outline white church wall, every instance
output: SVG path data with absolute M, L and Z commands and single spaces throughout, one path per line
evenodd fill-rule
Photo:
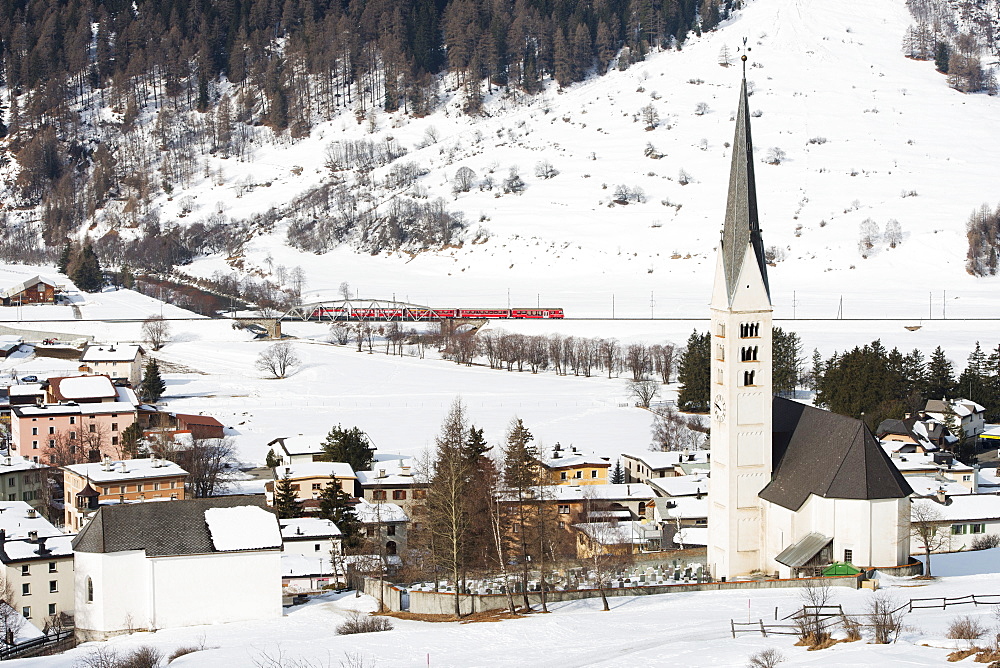
M 148 587 L 149 581 L 143 550 L 106 554 L 83 552 L 75 552 L 75 587 L 76 591 L 75 616 L 76 627 L 87 637 L 98 638 L 123 632 L 130 628 L 148 628 L 151 622 Z M 93 601 L 88 600 L 88 578 L 92 581 Z

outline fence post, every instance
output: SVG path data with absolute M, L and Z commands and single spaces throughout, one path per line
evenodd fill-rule
M 731 630 L 732 636 L 734 639 L 736 638 L 735 625 L 734 621 L 735 620 L 731 619 Z
M 763 637 L 767 638 L 767 633 L 765 627 L 764 627 L 762 619 L 759 620 L 760 624 L 760 629 L 762 633 Z

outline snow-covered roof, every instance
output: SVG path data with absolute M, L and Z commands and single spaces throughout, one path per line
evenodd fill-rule
M 384 485 L 389 486 L 402 486 L 414 484 L 418 482 L 414 476 L 416 462 L 415 457 L 395 454 L 376 454 L 371 470 L 356 472 L 358 481 L 364 486 Z
M 98 484 L 128 480 L 180 476 L 187 475 L 187 471 L 174 462 L 159 458 L 140 458 L 127 460 L 67 465 L 63 468 Z
M 654 499 L 656 511 L 660 519 L 696 519 L 708 517 L 709 504 L 707 494 L 700 499 L 690 496 L 669 498 L 659 497 Z
M 610 463 L 609 458 L 599 456 L 592 453 L 583 453 L 564 450 L 556 451 L 554 450 L 539 458 L 539 462 L 548 468 L 553 469 L 588 466 L 595 467 L 610 467 Z
M 290 553 L 283 553 L 280 560 L 282 577 L 292 577 L 321 576 L 332 575 L 334 570 L 332 560 L 329 554 L 306 555 Z
M 892 454 L 892 449 L 887 449 L 891 455 L 891 461 L 898 467 L 901 472 L 914 472 L 935 471 L 939 470 L 962 473 L 970 473 L 974 471 L 972 467 L 956 459 L 952 460 L 951 465 L 934 463 L 934 453 L 902 453 Z
M 917 499 L 913 500 L 913 506 L 924 505 L 931 508 L 940 514 L 941 520 L 953 522 L 962 521 L 974 522 L 980 520 L 1000 520 L 1000 496 L 993 494 L 969 494 L 960 496 L 948 497 L 948 504 L 941 504 L 934 500 L 926 499 Z
M 318 477 L 327 478 L 334 476 L 340 479 L 355 479 L 356 475 L 349 464 L 341 462 L 295 462 L 288 465 L 281 465 L 276 468 L 276 473 L 278 477 L 293 479 L 312 478 Z
M 397 504 L 385 502 L 379 503 L 371 503 L 364 499 L 360 499 L 354 508 L 355 516 L 362 522 L 368 524 L 376 523 L 399 522 L 407 522 L 409 519 L 404 510 Z
M 981 468 L 978 472 L 978 486 L 980 489 L 984 488 L 993 488 L 1000 487 L 1000 477 L 998 469 L 994 467 L 995 468 Z
M 22 617 L 20 613 L 6 602 L 0 600 L 0 607 L 4 608 L 0 612 L 4 619 L 9 618 L 8 615 L 13 615 L 13 619 L 18 620 L 16 624 L 11 626 L 14 638 L 13 639 L 15 645 L 40 638 L 46 634 L 36 626 L 29 620 Z M 0 645 L 7 646 L 6 638 L 0 637 Z
M 49 404 L 41 406 L 13 406 L 12 411 L 20 417 L 57 416 L 68 415 L 96 414 L 133 413 L 135 409 L 133 405 L 129 403 L 116 401 L 112 402 L 90 403 L 81 405 L 65 404 Z
M 92 345 L 88 346 L 81 356 L 80 362 L 132 362 L 139 354 L 144 352 L 141 346 L 136 344 L 114 344 L 112 345 Z
M 41 469 L 48 468 L 43 464 L 31 461 L 24 457 L 11 456 L 9 457 L 0 457 L 0 476 L 6 473 L 10 473 L 20 471 L 34 469 Z
M 13 385 L 8 388 L 9 396 L 29 396 L 44 395 L 45 391 L 40 383 L 27 383 L 25 384 Z
M 5 557 L 4 562 L 7 562 L 50 557 L 56 557 L 73 556 L 72 541 L 75 535 L 57 534 L 59 535 L 44 536 L 44 551 L 40 551 L 41 543 L 30 541 L 26 539 L 6 540 L 0 547 Z
M 13 297 L 38 284 L 41 283 L 55 287 L 57 283 L 40 275 L 35 276 L 0 290 L 0 297 L 4 297 L 8 298 Z
M 85 399 L 108 398 L 116 398 L 118 393 L 108 377 L 104 375 L 94 375 L 90 376 L 79 376 L 54 379 L 50 381 L 57 386 L 57 391 L 65 400 L 74 401 Z
M 558 501 L 573 501 L 589 499 L 608 500 L 647 500 L 656 496 L 655 492 L 649 485 L 642 483 L 630 483 L 626 484 L 569 485 L 555 485 L 545 486 L 540 494 L 536 494 L 536 497 Z
M 703 527 L 684 527 L 675 534 L 674 539 L 674 543 L 678 545 L 688 546 L 697 545 L 701 546 L 708 544 L 708 529 Z
M 969 487 L 958 482 L 946 479 L 942 480 L 932 476 L 908 476 L 907 481 L 913 490 L 915 496 L 932 496 L 938 493 L 939 490 L 943 490 L 948 496 L 959 495 L 966 495 L 972 493 Z
M 38 536 L 59 536 L 64 535 L 44 517 L 24 501 L 2 501 L 0 505 L 0 530 L 4 531 L 6 540 L 27 539 L 29 532 L 36 531 Z
M 267 444 L 272 448 L 277 447 L 289 455 L 306 454 L 319 454 L 323 452 L 322 443 L 325 437 L 299 434 L 295 436 L 283 437 L 276 438 Z
M 709 459 L 709 450 L 693 450 L 691 451 L 648 451 L 640 453 L 622 453 L 622 456 L 639 461 L 652 470 L 659 470 L 671 468 L 681 463 L 688 462 L 708 463 Z
M 293 519 L 280 519 L 279 523 L 282 540 L 292 540 L 333 537 L 340 536 L 341 532 L 334 522 L 321 518 L 297 518 Z
M 275 515 L 257 506 L 236 506 L 225 508 L 220 507 L 206 509 L 204 515 L 214 548 L 219 551 L 236 551 L 279 548 L 282 541 Z
M 595 522 L 576 524 L 572 526 L 602 545 L 639 544 L 643 543 L 652 535 L 658 536 L 660 532 L 659 527 L 653 523 L 638 521 L 624 521 L 620 522 Z
M 688 475 L 684 476 L 678 476 L 661 478 L 649 479 L 648 483 L 661 491 L 664 495 L 673 497 L 682 496 L 694 496 L 707 494 L 708 490 L 708 477 L 701 475 Z

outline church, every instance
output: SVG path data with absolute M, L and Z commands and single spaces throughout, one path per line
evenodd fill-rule
M 860 568 L 897 566 L 909 563 L 910 499 L 911 489 L 864 422 L 772 395 L 772 303 L 757 208 L 747 87 L 744 75 L 737 116 L 727 206 L 711 302 L 711 440 L 712 466 L 709 484 L 709 508 L 707 560 L 716 581 L 760 574 L 795 577 L 834 562 L 848 562 Z

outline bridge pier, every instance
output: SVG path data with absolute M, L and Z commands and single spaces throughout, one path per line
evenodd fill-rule
M 281 320 L 274 318 L 237 318 L 236 323 L 240 324 L 244 328 L 250 325 L 254 325 L 262 328 L 266 330 L 268 339 L 282 339 Z

